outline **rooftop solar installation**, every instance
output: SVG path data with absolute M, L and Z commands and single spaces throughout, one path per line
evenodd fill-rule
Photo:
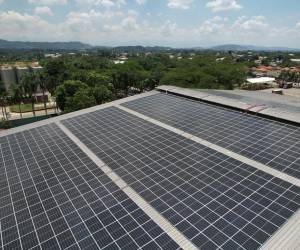
M 153 124 L 115 107 L 111 107 L 62 121 L 64 125 L 142 197 L 200 249 L 258 249 L 300 208 L 300 188 L 289 183 L 186 138 L 161 127 Z M 151 105 L 155 105 L 152 114 L 163 117 L 167 112 L 162 103 L 163 98 L 171 102 L 175 101 L 181 103 L 181 99 L 160 94 L 138 100 L 125 106 L 134 107 L 141 105 L 141 109 L 150 110 Z M 187 124 L 188 111 L 182 113 L 182 118 L 173 117 L 174 121 L 182 120 Z M 169 109 L 169 114 L 174 115 L 175 109 Z M 180 108 L 186 108 L 184 101 Z M 277 123 L 268 125 L 276 127 Z M 220 114 L 226 111 L 218 110 Z M 234 119 L 235 113 L 230 116 Z M 194 121 L 190 120 L 191 127 Z M 159 104 L 161 108 L 156 109 Z
M 152 249 L 225 249 L 295 249 L 299 248 L 300 228 L 299 127 L 249 115 L 212 105 L 152 91 L 98 106 L 5 131 L 0 132 L 0 249 Z
M 178 249 L 178 245 L 121 190 L 111 180 L 81 149 L 54 124 L 47 125 L 2 137 L 0 137 L 0 146 L 1 150 L 0 161 L 0 249 L 131 249 Z
M 275 169 L 297 178 L 300 178 L 300 130 L 299 126 L 295 126 L 239 112 L 213 105 L 171 95 L 163 94 L 156 94 L 129 102 L 123 104 L 123 106 L 184 131 L 249 158 L 264 164 Z

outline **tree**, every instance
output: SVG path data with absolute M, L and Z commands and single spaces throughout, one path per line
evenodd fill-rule
M 31 102 L 33 115 L 36 116 L 35 110 L 34 106 L 36 101 L 36 97 L 35 95 L 37 91 L 38 85 L 38 81 L 36 75 L 33 73 L 26 73 L 22 76 L 21 80 L 21 84 L 23 88 L 25 96 L 27 96 Z
M 43 100 L 44 108 L 46 116 L 48 114 L 47 109 L 47 102 L 45 93 L 47 90 L 47 82 L 49 78 L 48 77 L 46 73 L 44 72 L 39 72 L 39 74 L 38 72 L 36 76 L 37 78 L 38 84 L 41 90 L 42 90 Z
M 66 77 L 66 66 L 63 60 L 61 59 L 52 59 L 48 61 L 47 62 L 44 66 L 44 72 L 47 77 L 46 85 L 46 89 L 53 95 L 55 94 L 56 88 L 59 84 L 60 83 L 64 81 Z
M 84 83 L 80 81 L 71 80 L 67 80 L 62 83 L 62 84 L 58 86 L 55 93 L 56 99 L 57 104 L 60 110 L 65 111 L 67 99 L 74 96 L 77 91 L 81 89 L 88 89 L 88 86 Z M 71 104 L 74 105 L 76 104 Z
M 95 105 L 96 102 L 93 96 L 92 94 L 91 96 L 90 90 L 86 88 L 80 88 L 74 95 L 74 96 L 67 97 L 65 105 L 65 111 L 67 112 L 71 112 L 87 108 Z
M 99 105 L 108 101 L 112 100 L 112 93 L 106 86 L 100 85 L 101 86 L 96 86 L 96 87 L 91 89 L 91 91 L 97 105 Z
M 19 108 L 20 117 L 23 118 L 22 114 L 21 105 L 21 104 L 23 100 L 23 90 L 21 85 L 15 84 L 11 86 L 10 93 L 12 101 L 14 104 L 18 104 Z
M 105 86 L 109 86 L 109 85 L 112 81 L 111 77 L 105 74 L 100 74 L 95 72 L 95 71 L 91 71 L 87 73 L 85 82 L 86 82 L 87 85 L 91 87 L 94 87 L 102 85 Z
M 7 102 L 8 94 L 6 90 L 4 82 L 0 81 L 0 96 L 2 111 L 3 117 L 4 119 L 8 119 L 6 107 Z

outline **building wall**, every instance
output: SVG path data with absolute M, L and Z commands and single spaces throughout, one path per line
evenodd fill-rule
M 1 68 L 0 71 L 1 79 L 4 83 L 6 90 L 9 90 L 11 85 L 16 84 L 17 84 L 17 78 L 16 73 L 14 68 L 10 67 L 8 68 Z

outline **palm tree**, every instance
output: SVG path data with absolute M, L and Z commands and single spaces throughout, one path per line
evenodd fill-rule
M 36 75 L 33 73 L 27 73 L 23 75 L 21 79 L 21 84 L 23 88 L 25 96 L 27 96 L 31 101 L 33 115 L 36 116 L 34 105 L 36 101 L 36 97 L 35 95 L 37 91 L 38 85 L 38 81 Z
M 47 87 L 47 75 L 43 72 L 41 72 L 37 74 L 37 77 L 38 83 L 42 91 L 43 96 L 43 100 L 45 113 L 46 115 L 48 114 L 47 109 L 47 104 L 45 92 L 47 91 L 46 85 Z
M 20 117 L 23 118 L 22 114 L 21 105 L 23 98 L 23 89 L 21 85 L 15 84 L 11 86 L 10 92 L 12 100 L 14 104 L 18 104 L 19 108 Z
M 5 119 L 9 118 L 7 116 L 6 103 L 8 95 L 6 90 L 4 82 L 0 81 L 0 95 L 1 105 L 3 118 Z

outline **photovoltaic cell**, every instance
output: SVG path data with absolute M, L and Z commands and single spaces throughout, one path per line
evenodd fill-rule
M 62 121 L 63 124 L 112 169 L 161 214 L 197 246 L 203 249 L 257 249 L 265 243 L 300 207 L 300 188 L 295 186 L 213 150 L 116 108 L 112 107 Z
M 189 99 L 165 94 L 158 94 L 131 101 L 122 105 L 135 111 L 194 135 L 220 146 L 259 162 L 297 178 L 300 178 L 300 128 L 296 126 L 286 124 L 227 109 L 212 105 L 190 100 Z
M 54 124 L 44 126 L 0 138 L 0 245 L 0 249 L 137 249 L 175 249 L 180 247 L 132 201 L 123 191 L 118 188 L 104 172 L 74 143 Z

